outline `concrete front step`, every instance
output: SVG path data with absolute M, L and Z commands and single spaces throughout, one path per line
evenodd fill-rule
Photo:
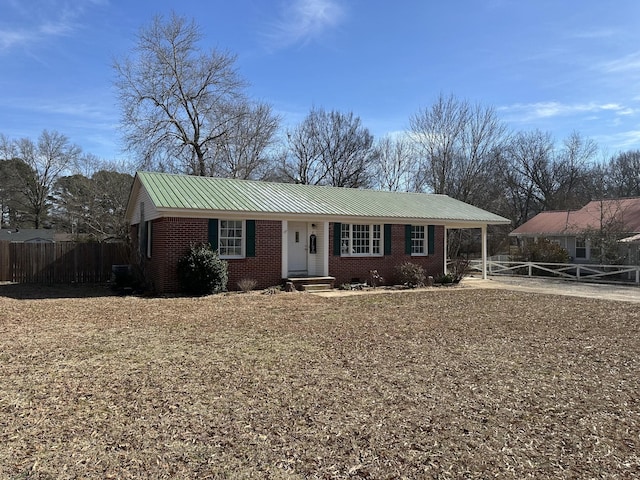
M 319 276 L 317 277 L 290 277 L 285 280 L 285 287 L 288 283 L 291 288 L 295 288 L 296 290 L 317 291 L 320 289 L 323 291 L 334 289 L 335 279 L 336 278 L 328 276 Z M 320 287 L 315 288 L 316 284 Z
M 324 284 L 318 283 L 316 284 L 303 284 L 302 286 L 302 290 L 305 291 L 313 292 L 326 291 L 330 291 L 333 289 L 331 284 Z

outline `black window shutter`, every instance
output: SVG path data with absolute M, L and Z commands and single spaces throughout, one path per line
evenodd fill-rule
M 392 225 L 390 224 L 384 224 L 384 255 L 391 255 L 391 235 Z
M 219 250 L 218 233 L 218 219 L 209 219 L 208 226 L 208 241 L 214 251 Z
M 435 226 L 433 225 L 428 225 L 428 254 L 431 255 L 435 253 Z
M 410 225 L 405 225 L 405 254 L 410 255 L 411 255 L 412 245 L 412 241 L 411 237 L 412 231 L 412 226 Z
M 341 254 L 341 223 L 334 222 L 333 241 L 333 255 L 336 256 L 340 256 Z
M 256 257 L 256 220 L 246 220 L 246 257 Z

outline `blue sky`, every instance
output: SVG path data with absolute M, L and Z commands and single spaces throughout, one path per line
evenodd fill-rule
M 36 138 L 43 129 L 59 131 L 88 152 L 106 160 L 125 159 L 118 129 L 120 114 L 113 86 L 112 60 L 128 54 L 135 44 L 135 33 L 157 14 L 169 15 L 172 11 L 197 21 L 204 35 L 202 49 L 214 47 L 237 55 L 237 68 L 249 85 L 249 96 L 270 103 L 281 117 L 285 126 L 298 124 L 313 106 L 355 113 L 376 137 L 405 130 L 413 113 L 432 104 L 441 93 L 493 107 L 512 130 L 548 130 L 559 142 L 574 130 L 597 142 L 605 156 L 640 147 L 640 0 L 561 0 L 398 0 L 393 2 L 382 0 L 180 0 L 0 0 L 0 133 L 12 138 Z

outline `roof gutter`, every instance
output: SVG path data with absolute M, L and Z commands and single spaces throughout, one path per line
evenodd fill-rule
M 270 220 L 307 221 L 322 221 L 352 223 L 356 222 L 377 223 L 427 224 L 444 225 L 450 228 L 480 228 L 486 225 L 510 224 L 510 220 L 494 220 L 490 219 L 470 220 L 459 219 L 415 217 L 383 217 L 361 216 L 334 214 L 292 213 L 281 213 L 240 210 L 234 211 L 224 210 L 188 209 L 157 208 L 157 212 L 163 217 L 194 218 L 217 218 L 221 217 L 232 218 L 246 218 Z

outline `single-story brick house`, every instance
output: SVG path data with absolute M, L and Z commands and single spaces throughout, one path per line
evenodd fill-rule
M 177 262 L 193 243 L 210 242 L 229 263 L 229 289 L 234 290 L 241 279 L 255 279 L 258 289 L 278 285 L 289 277 L 327 277 L 336 285 L 357 280 L 368 282 L 371 270 L 376 270 L 388 283 L 394 280 L 396 266 L 406 261 L 421 264 L 429 275 L 437 276 L 446 271 L 446 232 L 448 228 L 476 228 L 482 230 L 483 256 L 486 260 L 486 225 L 510 223 L 507 219 L 443 195 L 393 192 L 169 174 L 138 172 L 135 177 L 125 216 L 131 227 L 131 238 L 144 263 L 155 290 L 158 294 L 179 291 L 176 270 Z

